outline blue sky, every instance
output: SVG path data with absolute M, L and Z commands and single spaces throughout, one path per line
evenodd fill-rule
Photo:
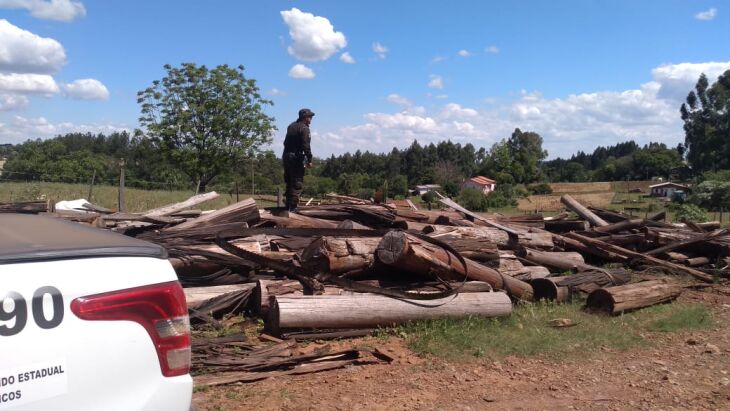
M 224 63 L 245 65 L 247 76 L 257 79 L 262 92 L 276 104 L 267 111 L 277 119 L 278 128 L 272 148 L 280 152 L 283 132 L 301 106 L 315 110 L 313 150 L 319 156 L 358 150 L 388 151 L 394 146 L 405 147 L 415 139 L 425 143 L 448 139 L 487 148 L 517 127 L 542 134 L 551 158 L 631 139 L 641 143 L 658 140 L 674 146 L 684 138 L 678 107 L 702 71 L 712 78 L 730 68 L 730 4 L 726 1 L 526 1 L 504 2 L 466 1 L 376 1 L 142 1 L 0 0 L 0 143 L 16 143 L 29 138 L 46 138 L 69 131 L 108 131 L 137 128 L 136 93 L 163 75 L 162 65 L 192 62 L 211 66 Z

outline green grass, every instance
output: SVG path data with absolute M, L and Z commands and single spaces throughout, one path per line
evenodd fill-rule
M 684 330 L 700 330 L 713 327 L 716 323 L 711 311 L 705 305 L 699 304 L 685 305 L 682 310 L 667 313 L 665 312 L 670 310 L 671 305 L 663 305 L 652 308 L 661 316 L 648 324 L 648 329 L 652 331 L 663 332 L 672 332 Z
M 618 350 L 625 350 L 651 344 L 645 334 L 655 331 L 677 331 L 687 329 L 700 329 L 710 327 L 714 322 L 710 311 L 702 305 L 671 304 L 653 307 L 617 317 L 583 313 L 580 303 L 565 304 L 539 303 L 532 305 L 516 306 L 511 316 L 503 319 L 489 319 L 474 317 L 461 320 L 438 320 L 413 323 L 396 330 L 396 334 L 404 335 L 411 349 L 421 355 L 441 357 L 449 359 L 462 359 L 485 357 L 496 359 L 506 356 L 542 356 L 550 358 L 559 358 L 584 355 L 602 347 Z M 571 327 L 555 328 L 550 326 L 548 321 L 559 318 L 567 318 L 577 325 Z
M 114 186 L 107 186 L 99 185 L 93 187 L 91 199 L 87 198 L 89 189 L 87 184 L 48 183 L 44 182 L 33 183 L 19 182 L 0 182 L 0 202 L 27 201 L 46 199 L 54 203 L 61 200 L 72 200 L 80 198 L 85 198 L 95 204 L 104 207 L 116 210 L 118 205 L 118 188 Z M 125 188 L 125 202 L 128 212 L 139 212 L 185 200 L 195 193 L 190 191 L 168 191 Z M 198 205 L 203 209 L 217 209 L 236 202 L 235 195 L 219 192 L 220 198 Z M 258 201 L 260 207 L 276 205 L 268 201 Z M 242 200 L 251 196 L 242 192 L 238 198 Z

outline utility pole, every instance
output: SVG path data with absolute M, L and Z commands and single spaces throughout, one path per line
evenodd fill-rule
M 254 157 L 252 153 L 251 160 L 251 195 L 253 196 L 255 193 L 254 172 Z

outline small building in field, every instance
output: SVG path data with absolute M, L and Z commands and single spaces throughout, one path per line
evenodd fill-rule
M 461 188 L 462 189 L 470 188 L 479 190 L 485 194 L 487 194 L 495 190 L 496 185 L 496 181 L 486 177 L 482 176 L 476 176 L 467 180 L 462 183 Z
M 425 194 L 430 191 L 441 191 L 442 189 L 440 185 L 436 184 L 426 184 L 424 185 L 416 185 L 414 190 L 412 190 L 412 195 L 417 196 L 419 196 Z
M 672 198 L 676 192 L 688 193 L 690 191 L 690 187 L 686 185 L 670 182 L 665 182 L 659 184 L 651 185 L 650 188 L 651 192 L 651 196 L 655 197 Z

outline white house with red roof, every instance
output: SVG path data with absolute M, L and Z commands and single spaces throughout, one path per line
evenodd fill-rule
M 496 185 L 496 181 L 486 177 L 482 176 L 475 176 L 463 182 L 461 186 L 462 189 L 469 188 L 477 189 L 481 191 L 485 194 L 487 194 L 495 190 Z

